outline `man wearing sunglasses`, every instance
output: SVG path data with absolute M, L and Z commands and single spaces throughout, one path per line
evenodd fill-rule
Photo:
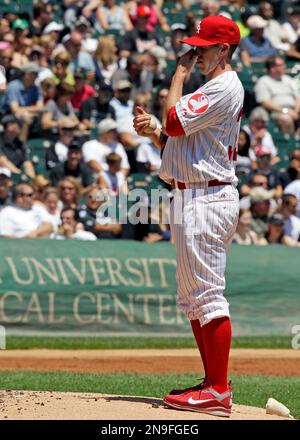
M 14 186 L 12 190 L 12 205 L 4 207 L 0 213 L 0 236 L 12 238 L 37 238 L 48 237 L 53 231 L 53 227 L 49 219 L 47 212 L 34 203 L 34 190 L 31 184 L 23 183 Z

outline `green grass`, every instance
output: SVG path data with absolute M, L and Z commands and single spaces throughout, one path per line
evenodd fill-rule
M 25 349 L 38 348 L 61 349 L 115 349 L 138 348 L 195 348 L 195 343 L 193 338 L 157 338 L 119 337 L 76 337 L 23 337 L 9 336 L 7 339 L 7 349 Z M 257 336 L 255 337 L 234 337 L 232 343 L 232 348 L 291 348 L 291 337 L 287 336 Z
M 190 374 L 170 374 L 160 375 L 128 374 L 122 373 L 104 374 L 56 372 L 4 371 L 0 373 L 0 389 L 29 390 L 40 390 L 86 392 L 156 397 L 160 398 L 174 387 L 185 387 L 198 382 L 195 376 Z M 268 398 L 273 397 L 288 406 L 295 418 L 300 418 L 300 377 L 284 377 L 245 375 L 237 375 L 230 377 L 233 381 L 235 403 L 260 407 L 265 407 Z

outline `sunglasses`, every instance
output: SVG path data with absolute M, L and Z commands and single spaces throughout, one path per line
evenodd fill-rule
M 54 62 L 55 64 L 56 65 L 68 66 L 69 63 L 65 61 L 57 60 Z
M 19 193 L 20 196 L 25 197 L 31 197 L 29 198 L 33 197 L 34 193 L 33 192 L 31 193 Z

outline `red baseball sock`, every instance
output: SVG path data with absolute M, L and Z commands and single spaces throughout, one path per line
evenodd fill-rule
M 202 339 L 205 351 L 207 366 L 207 377 L 213 387 L 217 392 L 222 393 L 228 389 L 228 369 L 229 355 L 231 340 L 231 325 L 229 317 L 223 317 L 221 318 L 215 319 L 202 327 L 201 330 Z
M 204 346 L 202 338 L 201 327 L 199 320 L 195 320 L 190 320 L 194 336 L 201 356 L 204 369 L 205 373 L 205 377 L 207 377 L 207 363 Z

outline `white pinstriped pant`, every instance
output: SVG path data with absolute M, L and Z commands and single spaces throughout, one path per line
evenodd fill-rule
M 201 327 L 217 317 L 229 316 L 229 305 L 223 294 L 225 287 L 226 252 L 230 245 L 238 222 L 239 202 L 238 191 L 231 185 L 224 185 L 212 187 L 201 187 L 197 184 L 188 184 L 188 189 L 184 191 L 177 190 L 171 205 L 170 214 L 171 232 L 176 245 L 177 261 L 176 277 L 178 288 L 177 304 L 190 320 L 199 319 Z M 181 225 L 180 222 L 180 216 L 182 216 Z

